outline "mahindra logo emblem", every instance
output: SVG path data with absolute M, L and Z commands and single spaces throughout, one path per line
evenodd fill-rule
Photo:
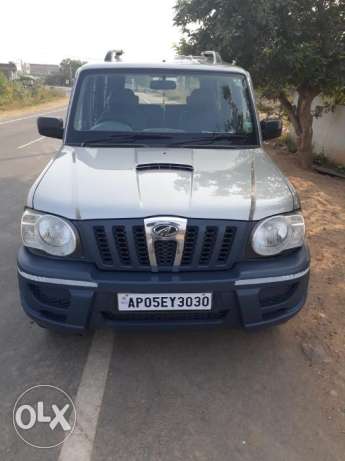
M 159 238 L 170 238 L 175 237 L 179 230 L 179 226 L 177 224 L 171 223 L 158 223 L 160 224 L 156 224 L 153 228 L 152 231 L 155 236 Z

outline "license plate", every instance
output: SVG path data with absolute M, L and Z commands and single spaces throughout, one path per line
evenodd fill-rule
M 212 307 L 212 293 L 195 293 L 147 294 L 140 294 L 118 293 L 118 307 L 119 311 L 193 311 L 195 310 L 210 311 Z

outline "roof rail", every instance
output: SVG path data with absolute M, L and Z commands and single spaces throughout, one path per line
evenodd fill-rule
M 213 64 L 222 64 L 223 62 L 222 58 L 219 52 L 213 51 L 203 51 L 202 53 L 201 51 L 201 56 L 205 57 L 205 58 Z
M 188 61 L 192 63 L 201 64 L 222 64 L 223 62 L 221 55 L 218 52 L 214 51 L 202 51 L 200 56 L 194 55 L 179 55 L 175 57 L 175 61 Z
M 121 57 L 124 53 L 124 51 L 122 50 L 109 50 L 106 54 L 105 58 L 104 59 L 105 62 L 119 62 L 121 61 Z

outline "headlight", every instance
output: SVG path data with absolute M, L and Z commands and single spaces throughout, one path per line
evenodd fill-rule
M 287 215 L 275 216 L 264 220 L 257 225 L 252 235 L 252 247 L 257 254 L 264 256 L 269 256 L 278 254 L 285 250 L 302 246 L 304 242 L 305 232 L 305 226 L 303 216 L 300 214 L 296 214 L 292 215 Z
M 77 237 L 76 232 L 70 223 L 63 219 L 55 216 L 36 212 L 32 210 L 26 210 L 23 215 L 21 223 L 21 232 L 23 244 L 28 247 L 38 249 L 55 256 L 66 256 L 71 254 L 76 250 L 77 242 Z

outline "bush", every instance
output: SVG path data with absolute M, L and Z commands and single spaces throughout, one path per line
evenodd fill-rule
M 18 80 L 16 81 L 8 81 L 4 74 L 0 73 L 0 110 L 24 107 L 52 100 L 63 96 L 62 93 L 55 89 L 46 87 L 39 83 L 35 83 L 33 86 L 28 86 L 23 82 Z
M 286 138 L 286 144 L 289 152 L 292 153 L 296 153 L 298 149 L 297 148 L 297 144 L 294 138 L 289 134 L 288 134 Z
M 288 132 L 284 132 L 284 134 L 279 138 L 278 143 L 278 144 L 282 146 L 286 146 L 289 152 L 292 153 L 296 153 L 297 151 L 297 145 L 295 140 L 293 136 Z

